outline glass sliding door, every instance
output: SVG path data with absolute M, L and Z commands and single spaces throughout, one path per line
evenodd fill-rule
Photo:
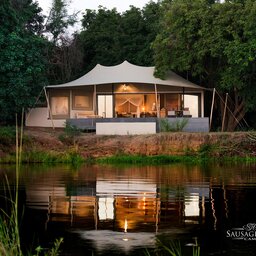
M 104 118 L 112 118 L 113 116 L 113 96 L 111 95 L 98 95 L 97 101 L 98 105 L 98 115 L 103 117 Z
M 197 95 L 184 95 L 184 110 L 190 111 L 189 112 L 189 114 L 193 116 L 191 117 L 199 117 L 199 104 L 198 106 L 199 99 Z

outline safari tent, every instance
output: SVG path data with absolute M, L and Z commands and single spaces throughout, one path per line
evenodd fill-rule
M 134 65 L 126 61 L 122 63 L 114 66 L 105 66 L 98 64 L 93 69 L 83 76 L 73 81 L 67 83 L 56 85 L 49 85 L 44 88 L 47 104 L 43 106 L 37 106 L 31 110 L 27 116 L 26 125 L 36 127 L 64 127 L 67 120 L 82 125 L 88 123 L 89 120 L 96 128 L 96 123 L 125 123 L 132 122 L 134 127 L 137 123 L 144 123 L 153 118 L 185 118 L 195 119 L 204 118 L 204 88 L 193 83 L 170 71 L 167 75 L 165 80 L 154 77 L 154 67 L 146 67 Z

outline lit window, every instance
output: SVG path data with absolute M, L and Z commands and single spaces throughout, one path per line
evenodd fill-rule
M 51 107 L 52 115 L 54 116 L 58 116 L 60 117 L 64 116 L 68 116 L 69 112 L 69 101 L 68 97 L 62 96 L 53 96 L 55 97 L 51 97 Z
M 72 91 L 73 98 L 72 96 L 72 109 L 77 110 L 86 110 L 88 111 L 93 110 L 93 93 L 91 92 L 86 92 L 82 90 L 76 90 L 78 89 Z
M 74 107 L 77 108 L 89 108 L 90 106 L 89 96 L 75 96 L 74 99 Z

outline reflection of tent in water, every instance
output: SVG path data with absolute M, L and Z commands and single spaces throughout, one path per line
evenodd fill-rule
M 97 180 L 96 185 L 96 192 L 98 197 L 102 196 L 106 197 L 107 196 L 128 196 L 143 197 L 147 197 L 156 198 L 157 196 L 157 185 L 153 183 L 145 182 L 141 180 L 132 179 L 134 180 L 130 181 L 132 180 L 126 181 L 117 181 L 115 182 L 111 181 L 107 181 Z

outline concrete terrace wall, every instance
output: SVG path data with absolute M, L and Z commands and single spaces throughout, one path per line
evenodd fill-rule
M 110 132 L 104 131 L 105 135 L 118 134 L 142 134 L 141 131 L 145 130 L 144 134 L 154 133 L 160 131 L 159 119 L 155 118 L 83 118 L 81 119 L 68 119 L 67 122 L 81 129 L 86 130 L 96 130 L 97 123 L 103 124 L 98 126 L 101 132 L 103 132 L 104 123 L 108 124 L 104 126 Z M 209 118 L 188 118 L 188 122 L 183 130 L 183 131 L 188 132 L 209 132 Z M 169 122 L 174 125 L 178 122 L 181 122 L 183 118 L 168 118 Z M 114 132 L 116 129 L 117 126 L 121 129 L 119 133 Z M 150 125 L 153 123 L 155 124 L 155 132 L 153 126 Z M 137 133 L 133 132 L 137 129 Z M 103 133 L 97 133 L 102 135 Z M 116 126 L 114 129 L 114 124 Z M 128 130 L 128 126 L 130 127 Z M 140 126 L 144 128 L 140 128 Z
M 209 118 L 205 117 L 206 118 L 187 118 L 188 122 L 184 128 L 183 131 L 186 132 L 209 132 Z M 168 118 L 168 120 L 171 124 L 175 124 L 176 122 L 180 122 L 185 118 L 176 117 L 178 118 L 173 117 L 175 118 Z
M 132 135 L 151 134 L 155 134 L 156 132 L 156 122 L 139 122 L 139 119 L 137 123 L 129 122 L 112 122 L 108 123 L 104 122 L 97 122 L 96 125 L 96 134 L 99 135 Z

